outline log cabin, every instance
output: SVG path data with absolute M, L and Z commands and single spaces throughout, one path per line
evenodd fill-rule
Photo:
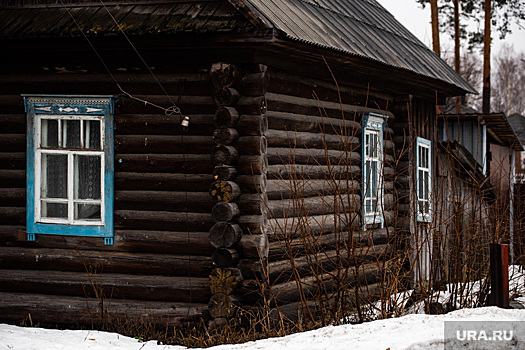
M 425 228 L 432 219 L 431 186 L 435 171 L 436 129 L 436 105 L 443 105 L 446 97 L 476 92 L 460 77 L 374 0 L 163 0 L 153 1 L 1 0 L 0 44 L 4 52 L 0 69 L 0 320 L 16 323 L 28 317 L 41 324 L 92 325 L 108 317 L 148 319 L 160 324 L 177 325 L 203 317 L 213 323 L 229 317 L 233 306 L 248 310 L 275 306 L 292 317 L 309 305 L 332 302 L 349 289 L 353 294 L 344 297 L 349 306 L 363 296 L 376 294 L 396 270 L 389 266 L 395 246 L 419 252 L 418 239 L 431 234 Z

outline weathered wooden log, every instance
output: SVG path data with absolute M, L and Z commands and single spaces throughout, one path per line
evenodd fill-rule
M 268 143 L 269 147 L 283 147 L 291 149 L 298 148 L 312 148 L 345 151 L 359 151 L 361 135 L 361 133 L 346 135 L 337 135 L 324 133 L 302 132 L 268 129 L 265 134 L 268 139 Z
M 114 246 L 105 246 L 103 239 L 95 239 L 91 237 L 77 236 L 49 235 L 38 235 L 36 241 L 27 241 L 27 234 L 24 226 L 8 225 L 0 225 L 0 245 L 19 246 L 33 248 L 67 249 L 78 255 L 77 251 L 92 250 L 104 250 L 124 252 L 131 252 L 165 254 L 171 254 L 184 256 L 189 253 L 197 255 L 210 256 L 214 250 L 207 238 L 209 232 L 183 232 L 161 231 L 129 230 L 114 230 Z
M 272 230 L 269 236 L 270 241 L 289 239 L 303 236 L 307 234 L 312 235 L 317 235 L 321 233 L 329 233 L 353 230 L 358 230 L 361 226 L 361 219 L 358 213 L 353 212 L 345 215 L 334 218 L 334 215 L 321 215 L 300 217 L 282 218 L 270 218 L 269 223 Z
M 8 187 L 15 188 L 25 188 L 26 184 L 26 174 L 25 170 L 0 170 L 0 186 L 3 187 L 10 188 Z
M 268 167 L 268 159 L 266 155 L 240 155 L 238 163 L 237 161 L 236 167 L 239 173 L 245 175 L 257 174 L 261 174 L 266 172 Z
M 268 119 L 266 114 L 258 115 L 249 115 L 245 114 L 240 116 L 236 128 L 240 135 L 247 136 L 259 136 L 264 135 L 268 128 Z
M 200 192 L 204 192 L 209 190 L 209 187 L 213 181 L 212 177 L 208 174 L 183 174 L 161 173 L 147 173 L 125 172 L 115 172 L 115 187 L 117 191 L 122 190 L 166 191 L 177 191 Z
M 272 309 L 269 314 L 269 318 L 271 322 L 292 322 L 294 323 L 300 320 L 308 319 L 310 317 L 310 313 L 315 315 L 319 314 L 319 309 L 316 301 L 312 300 L 303 300 L 298 302 L 288 303 Z
M 266 259 L 262 258 L 256 258 L 254 259 L 243 259 L 239 260 L 237 266 L 241 271 L 244 276 L 249 279 L 267 280 L 268 273 Z
M 208 232 L 187 232 L 131 230 L 115 230 L 115 242 L 113 246 L 115 250 L 122 251 L 144 252 L 161 253 L 179 255 L 184 255 L 189 253 L 210 256 L 214 250 L 207 238 Z M 88 246 L 88 240 L 79 238 L 80 239 L 68 243 L 69 237 L 64 241 L 62 248 L 68 248 L 73 247 L 77 249 L 93 249 L 93 246 Z M 50 239 L 50 237 L 39 237 L 39 244 L 45 244 L 45 241 Z M 56 240 L 49 242 L 50 245 L 57 244 Z M 92 244 L 93 239 L 89 243 Z
M 133 99 L 125 95 L 119 95 L 119 113 L 124 114 L 134 114 L 138 113 L 143 114 L 150 114 L 159 113 L 159 108 L 152 105 L 153 104 L 167 108 L 173 105 L 173 101 L 180 101 L 179 106 L 185 115 L 202 114 L 213 114 L 216 108 L 212 96 L 208 95 L 204 96 L 190 96 L 186 95 L 178 96 L 167 96 L 163 94 L 155 95 L 145 95 L 137 94 L 133 96 L 141 100 Z M 150 102 L 152 104 L 143 104 L 143 100 Z
M 205 303 L 173 302 L 134 300 L 105 299 L 104 308 L 101 310 L 100 299 L 81 296 L 77 297 L 24 293 L 0 293 L 0 312 L 3 320 L 16 323 L 30 315 L 33 322 L 40 324 L 84 325 L 90 327 L 99 324 L 105 315 L 109 314 L 116 319 L 124 319 L 166 327 L 180 327 L 191 322 L 198 322 L 203 312 L 208 307 Z
M 268 202 L 268 198 L 264 192 L 255 194 L 246 193 L 242 194 L 237 203 L 240 209 L 242 215 L 248 215 L 252 214 L 255 215 L 266 214 L 267 210 L 266 203 Z
M 0 188 L 0 197 L 1 205 L 6 206 L 25 206 L 26 202 L 26 188 Z
M 317 100 L 339 102 L 343 94 L 345 101 L 350 100 L 356 112 L 362 113 L 367 112 L 379 114 L 383 114 L 390 109 L 392 101 L 394 100 L 394 96 L 385 93 L 364 88 L 357 88 L 349 86 L 337 85 L 332 82 L 320 80 L 315 78 L 291 74 L 287 71 L 272 69 L 271 74 L 272 83 L 269 87 L 269 92 L 286 95 L 303 96 L 311 96 L 313 89 Z M 369 102 L 372 98 L 378 109 L 371 108 Z M 393 118 L 393 114 L 388 111 L 389 119 Z
M 221 248 L 230 248 L 237 244 L 240 240 L 243 234 L 241 227 L 239 225 L 222 221 L 223 222 L 219 222 L 212 227 L 209 233 L 208 238 L 212 246 L 218 249 Z
M 269 253 L 269 243 L 268 238 L 266 234 L 247 234 L 243 235 L 238 245 L 239 246 L 240 254 L 243 258 L 250 259 L 266 259 Z
M 327 234 L 322 234 L 314 236 L 303 236 L 298 238 L 288 239 L 281 241 L 274 241 L 270 243 L 269 258 L 270 262 L 288 259 L 292 256 L 296 256 L 304 254 L 310 251 L 322 251 L 340 249 L 349 249 L 356 247 L 387 244 L 395 238 L 393 226 L 386 228 L 366 231 L 362 230 L 352 231 L 354 232 L 343 231 Z
M 25 225 L 14 225 L 9 224 L 5 225 L 0 225 L 0 245 L 6 245 L 11 246 L 16 245 L 20 241 L 27 241 L 27 234 L 25 231 Z
M 234 202 L 238 200 L 241 194 L 241 191 L 239 187 L 235 182 L 229 181 L 216 181 L 210 186 L 209 193 L 211 197 L 217 201 Z
M 298 301 L 302 299 L 297 285 L 300 281 L 302 285 L 302 291 L 306 298 L 311 298 L 319 295 L 319 293 L 329 293 L 335 289 L 342 287 L 342 283 L 346 287 L 350 287 L 358 283 L 362 285 L 375 283 L 380 275 L 380 270 L 383 264 L 372 263 L 359 266 L 358 274 L 355 267 L 344 268 L 340 272 L 336 271 L 332 271 L 302 278 L 298 281 L 293 280 L 285 283 L 273 285 L 271 289 L 274 297 L 273 302 L 278 304 Z M 348 276 L 348 278 L 340 279 L 335 279 L 334 276 Z
M 23 270 L 3 270 L 0 276 L 0 292 L 15 292 L 53 294 L 59 292 L 63 295 L 95 297 L 95 288 L 99 288 L 105 291 L 114 298 L 139 299 L 145 300 L 176 301 L 182 302 L 186 301 L 206 303 L 211 295 L 209 288 L 208 277 L 167 276 L 118 274 L 108 273 L 94 273 L 90 274 L 74 272 L 39 270 L 41 271 Z
M 120 153 L 187 153 L 190 148 L 192 154 L 207 154 L 213 145 L 213 140 L 208 136 L 198 136 L 184 135 L 116 135 L 115 142 L 116 151 Z
M 162 191 L 115 191 L 115 209 L 120 210 L 154 210 L 171 211 L 201 213 L 209 213 L 214 205 L 214 202 L 207 192 L 184 192 Z
M 219 165 L 214 168 L 213 173 L 213 179 L 216 181 L 235 181 L 237 177 L 238 173 L 235 167 L 226 165 Z
M 256 155 L 265 154 L 267 151 L 267 140 L 265 136 L 245 136 L 239 138 L 236 144 L 236 148 L 238 149 L 240 154 L 245 155 Z
M 4 170 L 20 170 L 25 169 L 26 157 L 26 153 L 22 152 L 2 152 L 0 155 L 0 169 Z
M 266 215 L 262 214 L 263 215 L 242 215 L 239 219 L 239 223 L 244 233 L 249 234 L 263 234 L 268 232 L 269 228 L 269 223 L 268 219 Z
M 275 218 L 332 214 L 340 215 L 344 215 L 348 212 L 361 210 L 361 196 L 357 194 L 343 194 L 337 195 L 332 195 L 311 197 L 294 200 L 269 200 L 267 204 L 269 216 Z
M 210 320 L 208 323 L 208 327 L 209 331 L 220 330 L 221 330 L 227 327 L 229 323 L 228 322 L 227 318 L 221 317 Z
M 219 248 L 213 253 L 212 258 L 213 264 L 218 267 L 235 267 L 239 259 L 239 254 L 235 249 L 229 248 Z
M 360 124 L 358 122 L 351 120 L 345 120 L 330 118 L 324 118 L 314 115 L 307 115 L 279 112 L 272 110 L 267 112 L 269 129 L 284 130 L 290 132 L 304 132 L 317 133 L 322 132 L 328 134 L 332 134 L 342 136 L 348 135 L 349 137 L 353 135 L 359 135 L 361 128 Z
M 210 230 L 214 223 L 210 213 L 190 213 L 178 212 L 156 211 L 117 210 L 114 213 L 115 228 L 120 229 L 130 229 L 135 230 L 139 229 L 152 230 L 161 230 L 184 231 L 192 230 L 201 232 Z
M 27 148 L 26 143 L 26 134 L 0 134 L 0 151 L 5 152 L 3 151 L 12 152 L 25 152 L 26 148 Z M 4 126 L 2 129 L 4 130 Z
M 117 154 L 115 157 L 115 168 L 116 172 L 150 172 L 187 173 L 212 173 L 214 165 L 210 161 L 210 154 L 199 154 Z
M 395 209 L 396 203 L 395 198 L 393 194 L 384 194 L 383 196 L 383 200 L 384 210 L 388 211 L 392 211 Z
M 265 114 L 267 111 L 267 107 L 268 105 L 265 97 L 263 96 L 249 97 L 251 96 L 243 96 L 239 98 L 236 107 L 240 114 Z
M 23 207 L 0 207 L 0 225 L 18 225 L 25 224 L 26 209 L 24 205 Z
M 4 110 L 0 116 L 0 125 L 2 125 L 2 131 L 18 134 L 24 134 L 26 131 L 26 113 L 14 114 L 8 114 Z
M 266 191 L 267 181 L 266 174 L 262 174 L 258 175 L 241 175 L 237 178 L 236 182 L 241 189 L 242 193 L 262 193 Z
M 371 110 L 366 107 L 344 104 L 344 103 L 328 101 L 323 101 L 313 98 L 307 98 L 284 94 L 279 94 L 268 92 L 266 96 L 268 103 L 269 110 L 283 112 L 293 113 L 298 114 L 321 115 L 332 118 L 337 118 L 349 120 L 360 120 L 364 112 L 371 112 Z
M 210 71 L 210 78 L 214 86 L 219 87 L 226 87 L 231 86 L 237 81 L 241 79 L 242 75 L 241 70 L 236 66 L 232 64 L 220 62 L 212 64 Z
M 207 256 L 140 253 L 136 252 L 104 251 L 83 250 L 79 251 L 64 249 L 55 249 L 20 247 L 0 247 L 0 269 L 18 269 L 22 267 L 26 270 L 55 270 L 58 266 L 60 271 L 67 271 L 85 273 L 86 271 L 94 273 L 121 273 L 125 274 L 132 270 L 134 274 L 142 274 L 180 276 L 186 276 L 203 277 L 207 276 L 212 266 L 211 257 Z M 185 253 L 201 254 L 200 250 Z
M 273 262 L 268 264 L 268 276 L 269 280 L 271 284 L 287 282 L 294 279 L 294 275 L 305 276 L 314 275 L 320 271 L 327 271 L 344 268 L 351 266 L 361 265 L 370 262 L 377 262 L 379 267 L 380 263 L 389 257 L 393 249 L 391 245 L 381 245 L 377 246 L 370 246 L 357 248 L 349 250 L 345 249 L 318 252 L 314 250 L 305 252 L 308 255 L 293 258 L 293 262 L 288 259 Z M 310 247 L 314 249 L 317 247 Z
M 331 150 L 315 149 L 311 148 L 307 149 L 297 148 L 293 149 L 287 148 L 273 148 L 269 147 L 267 153 L 269 164 L 301 164 L 324 165 L 331 164 L 341 166 L 361 165 L 361 154 L 358 152 L 348 152 Z
M 12 115 L 17 114 L 24 114 L 25 116 L 24 109 L 23 97 L 19 95 L 3 94 L 0 97 L 0 104 L 2 107 L 2 111 L 3 113 Z
M 239 114 L 235 108 L 226 106 L 222 106 L 217 109 L 214 118 L 214 123 L 217 128 L 224 127 L 230 127 L 235 128 L 239 119 Z
M 213 124 L 215 109 L 208 114 L 189 115 L 190 121 L 190 127 L 184 132 L 181 125 L 181 120 L 179 116 L 168 116 L 163 113 L 147 114 L 115 114 L 115 128 L 118 135 L 175 135 L 179 136 L 184 133 L 184 135 L 199 135 L 204 136 L 212 134 L 214 129 Z
M 238 161 L 239 157 L 238 152 L 236 148 L 232 146 L 222 145 L 217 145 L 212 148 L 211 154 L 211 158 L 214 163 L 220 165 L 224 164 L 225 165 L 234 165 Z
M 361 167 L 357 165 L 316 165 L 294 164 L 284 165 L 286 164 L 273 164 L 268 166 L 268 171 L 267 175 L 269 179 L 277 179 L 286 181 L 288 179 L 314 180 L 319 179 L 330 179 L 338 181 L 355 180 L 361 178 L 360 171 L 361 171 Z
M 88 81 L 102 85 L 107 83 L 113 87 L 116 81 L 122 84 L 128 83 L 147 86 L 154 85 L 158 86 L 159 82 L 163 84 L 170 85 L 180 88 L 181 81 L 185 83 L 185 90 L 194 86 L 202 89 L 205 86 L 209 86 L 210 81 L 210 77 L 209 73 L 202 71 L 189 72 L 186 65 L 179 73 L 164 73 L 155 77 L 148 73 L 133 72 L 133 73 L 121 71 L 112 78 L 106 74 L 100 73 L 91 73 Z M 80 77 L 76 74 L 63 74 L 59 72 L 52 74 L 24 73 L 23 74 L 17 73 L 12 73 L 3 75 L 3 82 L 8 83 L 33 84 L 37 83 L 42 84 L 48 83 L 55 84 L 72 84 L 88 80 Z
M 241 79 L 237 86 L 237 87 L 242 96 L 263 96 L 267 93 L 268 79 L 267 70 L 262 72 L 250 73 L 244 75 Z
M 345 180 L 341 181 L 335 180 L 305 180 L 299 179 L 295 180 L 268 180 L 266 193 L 269 199 L 283 199 L 302 198 L 316 196 L 324 196 L 337 194 L 358 193 L 362 190 L 359 181 L 355 180 Z
M 232 292 L 241 285 L 244 280 L 242 273 L 239 268 L 230 268 L 221 267 L 213 269 L 209 276 L 210 280 L 210 288 L 213 293 L 221 292 L 226 294 L 230 294 Z M 217 282 L 221 285 L 214 285 L 213 281 Z M 233 280 L 230 278 L 233 277 Z M 225 282 L 227 283 L 220 283 Z
M 238 290 L 238 294 L 243 307 L 247 305 L 260 305 L 259 303 L 264 299 L 266 288 L 264 287 L 264 283 L 257 279 L 245 279 L 242 283 Z M 266 298 L 270 297 L 267 292 Z
M 217 87 L 214 92 L 214 103 L 218 106 L 235 106 L 240 99 L 240 95 L 238 91 L 234 88 L 230 87 Z
M 234 143 L 238 140 L 239 136 L 237 131 L 235 129 L 226 127 L 227 126 L 223 126 L 216 129 L 215 130 L 213 135 L 213 139 L 216 144 L 219 144 L 230 145 Z
M 218 318 L 223 317 L 225 318 L 233 316 L 236 310 L 240 305 L 240 303 L 237 297 L 231 294 L 220 293 L 216 293 L 211 297 L 208 305 L 210 314 L 214 318 Z
M 226 222 L 233 222 L 237 221 L 240 215 L 240 209 L 236 203 L 231 203 L 220 201 L 213 206 L 212 211 L 212 215 L 213 219 L 217 222 L 225 221 Z

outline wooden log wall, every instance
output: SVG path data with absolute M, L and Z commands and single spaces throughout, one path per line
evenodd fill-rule
M 114 82 L 104 74 L 28 74 L 6 73 L 0 77 L 0 270 L 0 319 L 16 323 L 30 314 L 34 322 L 90 324 L 106 312 L 115 317 L 150 314 L 154 322 L 178 326 L 183 320 L 200 318 L 210 299 L 209 276 L 214 267 L 212 257 L 215 249 L 207 238 L 214 224 L 212 212 L 235 221 L 235 210 L 227 207 L 214 208 L 215 201 L 209 195 L 209 188 L 213 181 L 214 164 L 210 159 L 210 150 L 214 148 L 214 118 L 217 107 L 214 101 L 213 87 L 208 66 L 202 67 L 180 66 L 181 72 L 173 71 L 157 75 L 169 95 L 165 95 L 153 77 L 146 72 L 116 74 L 117 80 L 125 90 L 137 97 L 167 108 L 176 102 L 190 119 L 189 130 L 183 131 L 179 115 L 166 115 L 164 111 L 123 95 L 119 95 L 115 116 L 115 241 L 113 246 L 104 246 L 104 239 L 72 236 L 37 235 L 36 242 L 28 242 L 25 230 L 26 180 L 26 120 L 21 93 L 115 95 L 120 93 Z M 251 242 L 239 239 L 235 246 L 253 256 L 258 248 Z M 95 295 L 96 288 L 112 300 L 103 304 L 110 309 L 100 310 Z M 227 148 L 219 157 L 230 157 Z M 241 187 L 252 186 L 245 179 Z M 234 237 L 238 230 L 235 226 L 231 232 Z M 252 150 L 250 156 L 259 154 Z
M 271 229 L 269 235 L 270 246 L 266 276 L 271 287 L 273 305 L 287 305 L 296 311 L 302 309 L 301 301 L 303 297 L 313 298 L 322 293 L 326 299 L 334 290 L 354 285 L 371 286 L 379 281 L 384 260 L 392 254 L 392 244 L 395 206 L 394 183 L 395 146 L 392 139 L 393 131 L 390 126 L 395 123 L 394 115 L 387 110 L 391 97 L 379 94 L 368 96 L 366 91 L 342 85 L 339 91 L 334 83 L 311 79 L 306 79 L 275 69 L 268 69 L 267 109 L 268 127 L 266 134 L 268 145 L 268 166 L 266 191 L 268 218 Z M 370 226 L 362 231 L 361 210 L 361 117 L 366 111 L 390 116 L 384 135 L 385 153 L 385 228 Z M 247 262 L 240 268 L 248 275 L 261 276 L 261 270 Z M 344 281 L 333 276 L 353 276 Z M 249 291 L 252 284 L 247 282 L 244 286 Z M 297 277 L 301 283 L 298 289 Z
M 212 255 L 213 264 L 217 267 L 210 276 L 210 287 L 212 295 L 209 301 L 209 313 L 212 319 L 209 323 L 211 329 L 227 324 L 227 319 L 235 315 L 235 309 L 245 302 L 239 293 L 242 283 L 259 283 L 254 276 L 247 276 L 245 270 L 245 261 L 258 261 L 260 266 L 265 263 L 268 247 L 266 234 L 267 224 L 264 199 L 266 188 L 267 154 L 267 142 L 264 134 L 267 128 L 265 95 L 266 91 L 266 66 L 242 69 L 234 64 L 221 62 L 212 65 L 210 75 L 214 88 L 214 101 L 217 107 L 215 114 L 213 138 L 215 143 L 211 155 L 215 167 L 213 171 L 214 182 L 210 185 L 209 194 L 216 202 L 212 209 L 212 214 L 215 224 L 209 231 L 209 242 L 215 249 Z M 235 275 L 235 281 L 230 281 Z

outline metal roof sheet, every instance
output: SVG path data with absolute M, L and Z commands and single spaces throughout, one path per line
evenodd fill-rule
M 230 0 L 234 2 L 241 2 L 249 4 L 255 13 L 264 17 L 264 22 L 283 32 L 290 39 L 326 48 L 369 59 L 397 68 L 410 71 L 419 75 L 443 81 L 471 93 L 477 93 L 474 89 L 440 58 L 397 21 L 390 13 L 374 0 Z
M 107 0 L 106 6 L 128 35 L 161 34 L 188 32 L 254 32 L 261 27 L 275 29 L 289 39 L 378 62 L 385 65 L 450 84 L 466 92 L 476 93 L 474 89 L 458 75 L 442 60 L 405 28 L 385 9 L 375 0 L 171 0 L 128 2 L 123 3 Z M 57 37 L 81 36 L 81 31 L 88 35 L 116 35 L 119 29 L 100 2 L 83 1 L 80 5 L 66 0 L 64 6 L 50 0 L 33 0 L 34 5 L 20 5 L 0 7 L 0 38 Z M 73 15 L 78 25 L 72 21 L 69 12 Z

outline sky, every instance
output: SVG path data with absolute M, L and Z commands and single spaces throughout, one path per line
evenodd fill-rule
M 430 7 L 426 6 L 424 10 L 415 0 L 376 0 L 385 8 L 399 21 L 423 42 L 430 47 L 432 46 L 432 38 L 430 20 Z M 525 30 L 520 28 L 516 25 L 512 25 L 512 33 L 506 37 L 505 41 L 513 45 L 516 52 L 525 52 Z M 497 35 L 492 35 L 493 39 L 493 44 L 492 55 L 497 54 L 502 44 Z M 442 44 L 448 40 L 450 49 L 452 49 L 453 45 L 447 34 L 441 34 L 440 40 Z M 521 25 L 525 27 L 525 22 Z

